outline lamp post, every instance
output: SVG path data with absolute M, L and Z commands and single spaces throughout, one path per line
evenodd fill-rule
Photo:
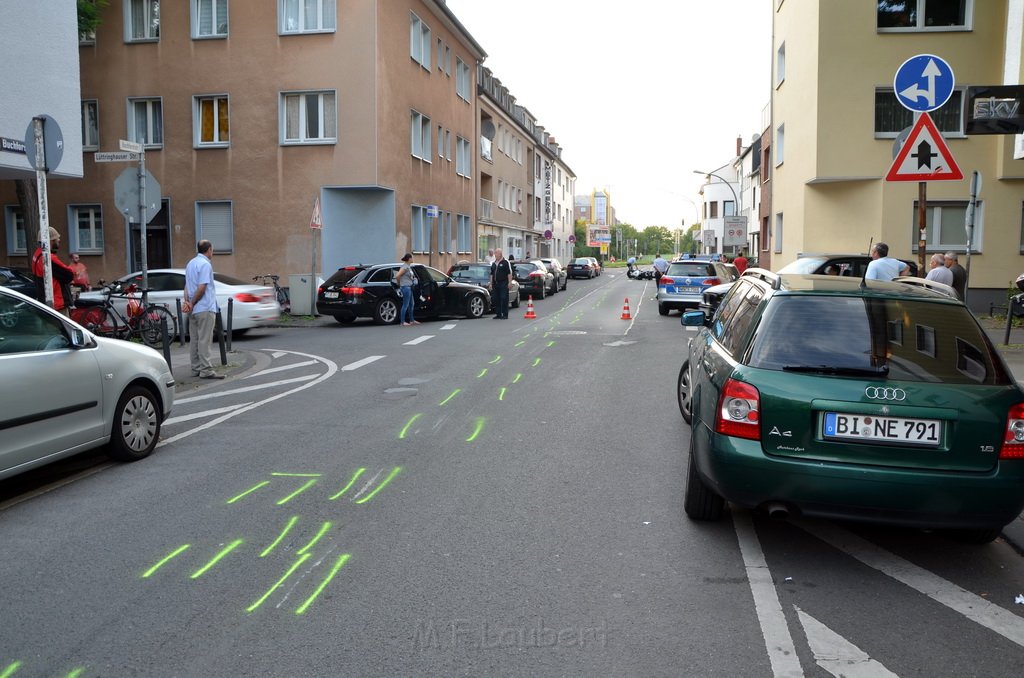
M 734 215 L 738 217 L 740 210 L 740 200 L 735 190 L 732 186 L 730 182 L 723 177 L 713 172 L 706 172 L 698 170 L 693 170 L 693 173 L 708 176 L 713 176 L 717 178 L 729 188 L 734 198 Z M 734 255 L 736 246 L 734 244 Z M 725 216 L 723 212 L 723 221 Z

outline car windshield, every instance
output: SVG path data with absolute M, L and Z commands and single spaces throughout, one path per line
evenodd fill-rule
M 827 261 L 827 257 L 802 257 L 797 259 L 778 270 L 778 274 L 812 274 Z
M 966 384 L 1007 385 L 1011 382 L 987 337 L 965 307 L 946 303 L 918 300 L 860 297 L 862 296 L 775 296 L 767 306 L 751 345 L 748 364 L 757 368 L 842 375 L 875 374 L 893 380 Z
M 667 272 L 668 276 L 692 277 L 715 276 L 714 265 L 704 262 L 677 262 L 669 265 Z

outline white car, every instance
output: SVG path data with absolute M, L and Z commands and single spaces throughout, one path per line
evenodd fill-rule
M 156 350 L 134 343 L 96 337 L 83 327 L 42 304 L 8 288 L 0 287 L 0 430 L 0 478 L 8 477 L 83 451 L 106 445 L 108 454 L 116 460 L 133 461 L 149 456 L 159 440 L 160 428 L 173 406 L 175 380 L 164 358 Z
M 235 335 L 241 334 L 251 328 L 269 325 L 279 320 L 281 309 L 273 288 L 246 282 L 220 273 L 214 272 L 217 300 L 222 312 L 222 321 L 227 324 L 228 299 L 232 299 L 232 330 Z M 147 301 L 167 307 L 172 314 L 176 314 L 176 301 L 184 297 L 185 269 L 155 269 L 148 271 L 149 292 Z M 136 272 L 118 279 L 123 285 L 134 284 L 140 289 L 136 296 L 141 299 L 143 277 L 141 272 Z M 102 291 L 95 290 L 81 294 L 78 302 L 95 303 L 102 302 L 105 296 Z M 127 312 L 127 298 L 114 296 L 114 304 L 123 315 Z

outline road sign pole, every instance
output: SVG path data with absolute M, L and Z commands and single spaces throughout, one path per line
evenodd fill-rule
M 918 214 L 919 239 L 918 244 L 919 273 L 924 272 L 927 276 L 926 251 L 927 238 L 926 219 L 927 182 L 919 181 Z
M 147 221 L 145 213 L 146 203 L 146 198 L 145 181 L 146 177 L 145 158 L 145 152 L 139 153 L 139 201 L 138 210 L 140 229 L 140 254 L 143 278 L 142 303 L 144 309 L 148 303 L 148 266 L 147 243 Z
M 971 257 L 976 211 L 976 207 L 977 197 L 980 192 L 982 180 L 980 173 L 976 170 L 972 172 L 972 177 L 970 187 L 970 199 L 965 221 L 966 241 L 966 268 L 964 288 L 964 296 L 963 301 L 966 306 L 970 277 Z M 1008 312 L 1008 316 L 1013 314 Z
M 52 308 L 54 304 L 52 277 L 51 245 L 49 237 L 49 226 L 48 205 L 43 117 L 33 118 L 35 150 L 35 161 L 39 214 L 39 238 L 43 261 L 45 302 Z

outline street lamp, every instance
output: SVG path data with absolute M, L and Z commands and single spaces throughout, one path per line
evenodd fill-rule
M 738 216 L 740 211 L 740 201 L 735 190 L 732 186 L 730 181 L 727 180 L 723 177 L 713 172 L 706 172 L 698 170 L 693 170 L 693 173 L 706 176 L 713 176 L 717 178 L 729 188 L 734 197 L 734 215 Z M 733 247 L 735 252 L 736 245 L 734 245 Z

